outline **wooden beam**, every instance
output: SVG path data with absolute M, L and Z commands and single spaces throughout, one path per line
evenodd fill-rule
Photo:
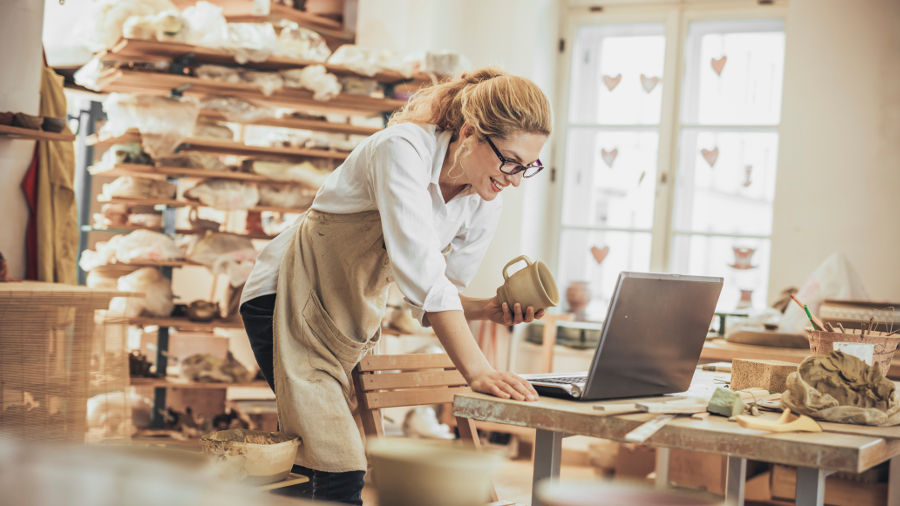
M 440 353 L 438 354 L 407 354 L 385 355 L 370 355 L 363 358 L 359 365 L 360 371 L 367 372 L 379 370 L 410 370 L 454 368 L 455 366 L 446 353 Z
M 442 371 L 417 371 L 394 373 L 366 373 L 360 374 L 364 391 L 395 389 L 400 388 L 416 388 L 446 386 L 463 386 L 467 384 L 463 376 L 456 370 L 446 370 Z

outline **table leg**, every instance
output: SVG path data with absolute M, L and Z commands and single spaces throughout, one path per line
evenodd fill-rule
M 669 467 L 671 450 L 670 448 L 656 447 L 656 473 L 655 486 L 661 488 L 667 488 L 669 485 Z
M 895 456 L 890 461 L 889 468 L 888 491 L 887 504 L 892 505 L 900 504 L 900 456 Z
M 823 469 L 800 467 L 797 470 L 796 495 L 796 506 L 823 506 L 824 502 L 825 478 L 826 474 Z
M 747 463 L 747 458 L 729 456 L 727 464 L 726 491 L 726 501 L 728 504 L 743 505 L 745 500 L 745 486 Z
M 558 478 L 560 470 L 561 450 L 562 433 L 539 429 L 537 428 L 535 438 L 532 490 L 532 506 L 539 506 L 540 504 L 536 495 L 538 482 L 547 478 Z

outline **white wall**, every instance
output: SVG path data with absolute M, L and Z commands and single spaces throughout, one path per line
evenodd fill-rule
M 491 65 L 534 80 L 552 100 L 557 56 L 556 47 L 558 36 L 559 2 L 552 0 L 364 0 L 359 3 L 357 31 L 357 44 L 368 47 L 391 49 L 402 55 L 428 50 L 451 50 L 465 55 L 475 67 Z M 506 262 L 524 252 L 537 259 L 547 257 L 544 238 L 549 224 L 544 218 L 546 214 L 549 179 L 549 170 L 534 179 L 527 181 L 517 189 L 508 189 L 503 192 L 504 210 L 497 233 L 479 271 L 466 293 L 471 296 L 492 296 L 502 281 L 500 270 Z M 541 159 L 550 160 L 550 139 Z
M 0 25 L 0 50 L 2 66 L 0 73 L 0 111 L 24 112 L 30 114 L 38 114 L 41 70 L 41 40 L 43 3 L 29 0 L 4 0 Z M 7 261 L 10 277 L 23 278 L 25 271 L 24 237 L 27 220 L 27 209 L 20 183 L 32 159 L 35 141 L 23 140 L 12 140 L 0 137 L 0 216 L 3 220 L 3 230 L 0 234 L 0 249 Z
M 786 32 L 786 60 L 779 168 L 775 201 L 770 285 L 772 292 L 789 285 L 800 286 L 812 270 L 833 251 L 847 255 L 873 299 L 900 301 L 900 27 L 900 3 L 895 0 L 869 0 L 865 2 L 847 2 L 843 0 L 790 0 Z

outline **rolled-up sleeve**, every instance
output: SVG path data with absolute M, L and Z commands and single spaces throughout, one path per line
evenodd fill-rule
M 375 147 L 372 159 L 374 165 L 369 173 L 375 201 L 380 215 L 386 250 L 391 262 L 394 278 L 416 318 L 426 325 L 425 313 L 452 310 L 462 310 L 458 289 L 447 277 L 447 266 L 433 224 L 431 195 L 428 191 L 431 159 L 416 150 L 415 146 L 405 139 L 391 136 Z

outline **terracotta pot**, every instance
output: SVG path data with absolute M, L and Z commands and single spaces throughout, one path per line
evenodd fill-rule
M 570 312 L 574 313 L 577 320 L 583 320 L 585 316 L 585 310 L 591 299 L 590 284 L 586 281 L 571 281 L 568 286 L 565 293 Z

